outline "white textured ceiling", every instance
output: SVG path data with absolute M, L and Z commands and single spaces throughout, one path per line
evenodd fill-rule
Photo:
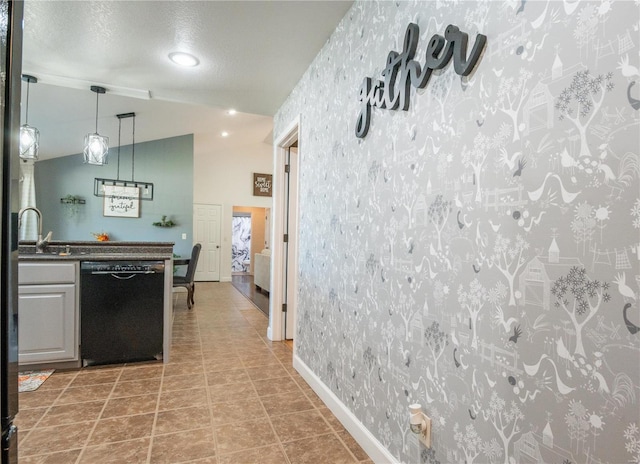
M 192 124 L 204 130 L 229 131 L 232 137 L 255 137 L 262 141 L 270 131 L 271 117 L 283 102 L 351 5 L 351 1 L 45 1 L 27 0 L 25 4 L 23 72 L 37 77 L 39 82 L 30 86 L 29 123 L 41 131 L 41 159 L 80 152 L 83 135 L 95 129 L 95 94 L 88 89 L 90 84 L 105 85 L 108 94 L 100 95 L 99 132 L 113 139 L 117 134 L 117 113 L 136 112 L 136 142 L 190 133 Z M 180 68 L 168 61 L 168 54 L 176 51 L 187 51 L 200 59 L 200 65 L 194 68 Z M 149 92 L 152 99 L 144 100 L 116 95 L 121 87 Z M 79 90 L 52 85 L 57 78 L 68 78 L 81 81 Z M 234 107 L 241 113 L 230 119 L 223 110 Z M 247 132 L 242 132 L 244 118 L 248 118 Z M 23 84 L 23 107 L 25 102 L 26 84 Z

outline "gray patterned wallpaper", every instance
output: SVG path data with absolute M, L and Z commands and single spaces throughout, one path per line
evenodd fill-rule
M 351 9 L 275 118 L 276 136 L 300 113 L 301 119 L 300 202 L 300 279 L 297 339 L 299 356 L 397 459 L 404 462 L 526 463 L 640 463 L 640 5 L 638 1 L 434 1 L 428 2 L 359 2 Z M 429 38 L 453 23 L 468 34 L 470 48 L 478 32 L 488 36 L 487 46 L 474 74 L 464 79 L 455 74 L 452 64 L 433 74 L 425 90 L 412 90 L 408 112 L 373 108 L 370 133 L 362 140 L 354 136 L 360 84 L 365 75 L 380 79 L 389 50 L 402 51 L 404 32 L 411 21 L 421 28 L 416 58 L 422 63 Z M 421 449 L 408 429 L 408 404 L 420 401 L 433 420 L 433 448 Z

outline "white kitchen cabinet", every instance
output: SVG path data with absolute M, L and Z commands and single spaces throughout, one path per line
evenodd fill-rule
M 19 267 L 19 315 L 18 329 L 19 365 L 75 361 L 79 359 L 78 346 L 78 262 L 20 262 Z

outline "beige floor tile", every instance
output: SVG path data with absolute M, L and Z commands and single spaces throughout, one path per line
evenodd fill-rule
M 303 396 L 298 396 L 286 393 L 282 394 L 259 397 L 269 416 L 273 416 L 308 410 L 314 409 L 313 404 Z
M 31 430 L 25 439 L 20 442 L 19 447 L 19 456 L 25 456 L 43 454 L 75 449 L 81 449 L 85 444 L 93 427 L 94 422 L 81 422 L 78 423 L 53 427 L 39 428 Z
M 302 392 L 296 382 L 289 376 L 285 377 L 282 377 L 270 379 L 258 380 L 253 381 L 254 386 L 259 396 L 263 396 L 287 393 L 298 395 L 302 395 Z
M 339 420 L 335 416 L 327 407 L 318 408 L 318 410 L 333 429 L 335 431 L 339 433 L 342 432 L 346 432 L 346 430 Z
M 150 394 L 148 395 L 144 395 L 109 399 L 103 412 L 101 417 L 102 419 L 123 416 L 141 414 L 155 412 L 157 406 L 158 394 Z
M 249 420 L 251 421 L 237 422 L 214 427 L 214 431 L 218 447 L 218 454 L 229 453 L 270 444 L 277 443 L 277 438 L 272 429 L 268 421 L 262 420 Z
M 87 402 L 56 406 L 51 407 L 41 420 L 39 424 L 40 427 L 50 427 L 86 421 L 95 421 L 99 417 L 104 405 L 104 401 L 97 401 L 95 402 Z
M 310 410 L 297 413 L 276 416 L 271 418 L 272 423 L 277 435 L 282 442 L 288 442 L 316 435 L 331 433 L 332 429 L 323 419 L 320 413 L 315 410 Z
M 113 384 L 119 377 L 122 371 L 122 368 L 111 369 L 113 368 L 88 368 L 90 369 L 80 371 L 71 383 L 70 387 L 74 388 L 78 387 L 82 387 L 90 385 L 103 384 Z
M 210 415 L 208 409 L 200 407 L 194 407 L 190 408 L 176 409 L 166 411 L 162 411 L 158 413 L 154 430 L 154 434 L 163 434 L 175 432 L 177 430 L 183 431 L 209 427 L 211 424 Z
M 286 369 L 280 365 L 272 365 L 274 366 L 247 368 L 246 370 L 249 376 L 253 380 L 259 380 L 275 378 L 287 376 L 288 374 Z
M 107 443 L 96 446 L 90 446 L 85 449 L 79 462 L 81 464 L 146 464 L 150 445 L 150 438 L 139 439 L 114 443 Z
M 202 362 L 183 362 L 185 363 L 169 364 L 165 367 L 164 374 L 165 377 L 179 375 L 188 375 L 196 373 L 201 373 L 203 369 Z
M 19 400 L 19 410 L 34 408 L 38 408 L 50 405 L 62 394 L 63 390 L 45 390 L 40 389 L 30 392 L 19 393 L 18 402 Z
M 349 464 L 357 462 L 334 433 L 326 435 L 317 436 L 282 444 L 286 454 L 292 464 L 317 464 L 321 458 L 323 462 L 335 464 Z
M 34 427 L 38 422 L 44 415 L 48 409 L 48 406 L 43 408 L 23 409 L 19 411 L 14 421 L 14 425 L 16 425 L 21 433 Z
M 206 373 L 207 383 L 210 386 L 232 383 L 250 383 L 250 378 L 248 374 L 245 369 L 233 369 L 229 370 L 220 372 L 210 372 Z
M 232 357 L 238 359 L 234 345 L 231 339 L 228 344 L 223 344 L 217 340 L 213 342 L 208 342 L 203 343 L 202 351 L 202 356 L 204 360 L 211 359 L 215 359 L 223 357 Z
M 141 415 L 127 416 L 122 417 L 103 419 L 98 422 L 90 438 L 89 446 L 98 445 L 111 442 L 130 440 L 147 437 L 151 435 L 154 418 L 154 414 L 145 414 Z
M 269 354 L 267 355 L 263 355 L 247 357 L 242 358 L 243 365 L 247 368 L 268 366 L 275 365 L 280 365 L 280 361 L 274 355 Z
M 73 371 L 71 372 L 54 372 L 38 389 L 39 391 L 46 390 L 57 390 L 67 388 L 77 375 L 77 371 Z
M 75 450 L 65 451 L 35 456 L 19 456 L 19 464 L 64 464 L 75 463 L 81 451 L 79 448 Z
M 348 432 L 344 431 L 345 432 L 339 432 L 338 435 L 342 440 L 346 446 L 351 452 L 358 461 L 363 461 L 369 458 L 366 453 L 355 440 Z
M 230 454 L 226 454 L 218 456 L 218 463 L 221 464 L 281 464 L 287 462 L 284 454 L 279 445 L 271 445 L 265 447 L 246 450 Z
M 196 358 L 201 356 L 202 352 L 199 344 L 197 347 L 191 346 L 171 346 L 171 356 L 179 357 L 184 356 L 190 356 Z
M 208 403 L 207 390 L 204 388 L 197 388 L 197 389 L 166 391 L 161 394 L 160 401 L 158 408 L 160 411 L 198 406 L 199 407 L 207 407 Z
M 205 378 L 203 372 L 198 374 L 180 375 L 165 377 L 162 384 L 162 392 L 205 387 Z
M 124 381 L 138 380 L 159 377 L 163 376 L 163 366 L 161 362 L 151 364 L 138 366 L 130 365 L 126 366 L 123 370 L 119 380 Z
M 192 362 L 197 359 L 201 359 L 201 356 L 197 357 L 189 353 L 177 354 L 179 353 L 173 354 L 173 352 L 170 356 L 171 363 L 177 363 Z
M 242 421 L 248 419 L 257 419 L 261 417 L 267 418 L 260 402 L 257 398 L 240 401 L 215 403 L 211 405 L 211 412 L 213 425 L 220 425 L 228 423 Z
M 173 464 L 192 461 L 198 459 L 207 458 L 215 456 L 215 444 L 212 431 L 209 427 L 205 429 L 194 430 L 163 435 L 154 436 L 152 444 L 151 463 L 156 464 Z
M 206 458 L 193 460 L 189 461 L 189 464 L 218 464 L 218 459 L 216 456 L 212 456 Z M 239 464 L 241 463 L 236 463 Z
M 212 360 L 208 360 L 204 362 L 204 368 L 205 372 L 215 372 L 226 371 L 228 370 L 242 368 L 243 366 L 242 362 L 240 362 L 240 358 L 233 357 L 231 358 L 217 358 Z
M 250 383 L 236 383 L 234 384 L 230 384 L 216 385 L 209 387 L 210 401 L 214 403 L 236 401 L 240 402 L 250 398 L 256 398 L 257 394 L 252 384 Z
M 83 387 L 67 388 L 58 398 L 55 403 L 56 405 L 95 401 L 98 400 L 106 400 L 113 388 L 113 384 L 101 384 L 97 385 L 91 385 Z
M 161 383 L 161 378 L 156 377 L 131 381 L 120 381 L 117 383 L 111 397 L 116 397 L 137 396 L 145 394 L 154 394 L 159 392 Z

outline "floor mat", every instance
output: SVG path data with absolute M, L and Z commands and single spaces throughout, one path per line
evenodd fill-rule
M 30 392 L 34 391 L 40 387 L 54 371 L 53 369 L 49 370 L 31 371 L 20 372 L 18 375 L 18 392 Z

